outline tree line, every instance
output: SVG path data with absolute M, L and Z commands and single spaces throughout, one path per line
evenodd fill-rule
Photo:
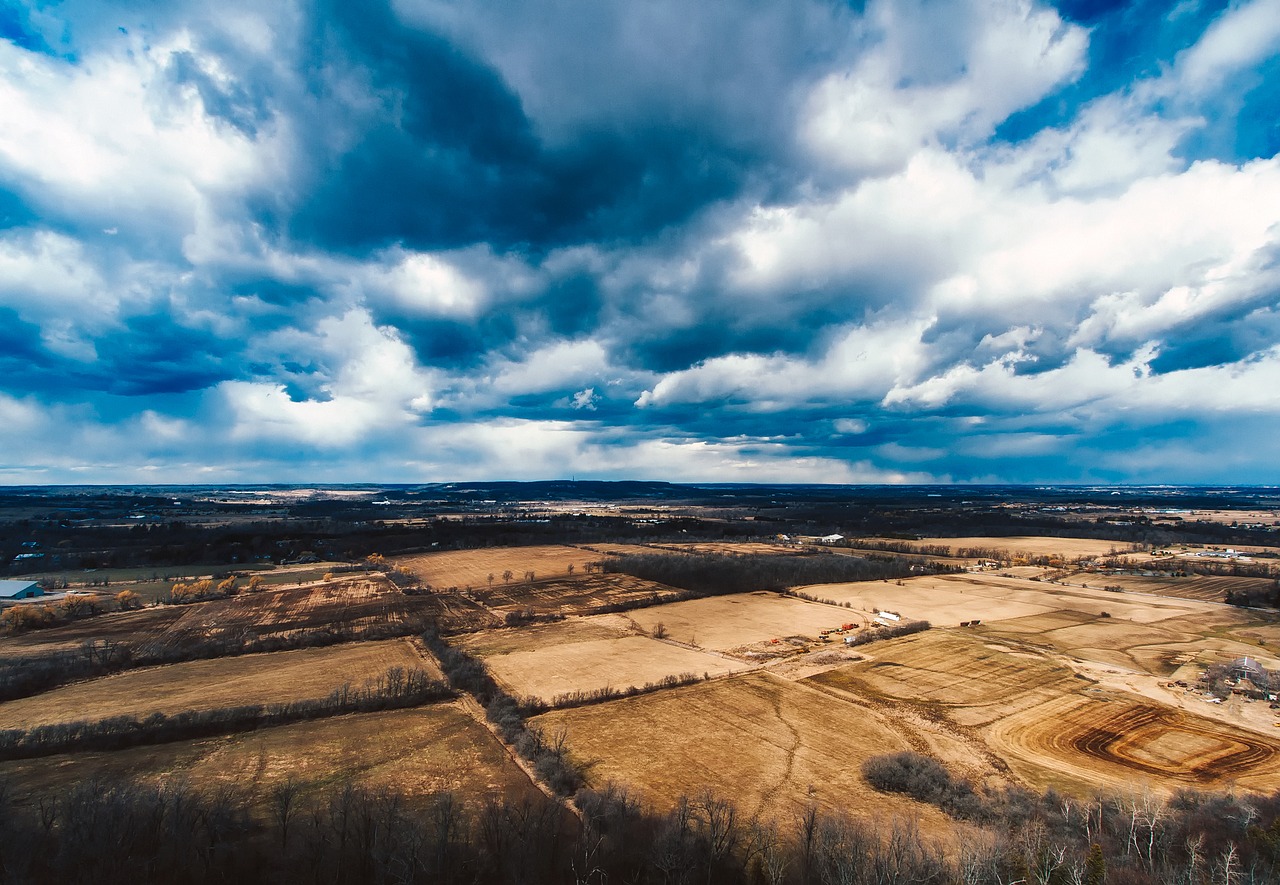
M 610 783 L 576 792 L 577 819 L 540 795 L 467 801 L 446 792 L 418 798 L 347 783 L 324 788 L 284 780 L 254 801 L 235 787 L 201 792 L 178 780 L 156 786 L 101 778 L 18 802 L 13 790 L 0 785 L 0 878 L 5 882 L 120 885 L 142 882 L 241 883 L 305 882 L 326 885 L 448 883 L 706 885 L 1012 885 L 1255 885 L 1280 878 L 1280 795 L 1180 793 L 1166 801 L 1138 793 L 1077 798 L 1012 789 L 978 796 L 982 814 L 969 817 L 963 833 L 924 835 L 912 819 L 895 819 L 872 805 L 836 813 L 812 805 L 773 814 L 749 814 L 728 799 L 706 790 L 678 798 L 670 808 L 654 810 L 625 788 Z M 936 771 L 917 786 L 924 795 L 936 795 Z

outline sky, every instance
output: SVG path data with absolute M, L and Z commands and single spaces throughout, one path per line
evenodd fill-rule
M 0 1 L 0 484 L 413 482 L 571 478 L 730 482 L 1280 483 L 1280 0 L 895 1 L 370 0 L 366 2 Z

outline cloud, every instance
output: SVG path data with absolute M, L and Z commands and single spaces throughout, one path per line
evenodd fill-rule
M 717 4 L 385 1 L 354 10 L 340 4 L 119 5 L 72 1 L 5 11 L 0 34 L 0 417 L 6 481 L 367 480 L 566 476 L 823 481 L 1274 480 L 1265 449 L 1246 438 L 1275 428 L 1280 338 L 1280 174 L 1273 111 L 1280 47 L 1276 0 L 1165 9 L 1037 2 Z M 1218 468 L 1197 464 L 1190 453 L 1213 450 Z

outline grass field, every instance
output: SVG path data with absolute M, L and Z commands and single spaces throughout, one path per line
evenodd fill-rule
M 840 627 L 843 623 L 860 621 L 860 616 L 852 611 L 789 597 L 766 591 L 720 596 L 674 603 L 634 611 L 627 614 L 641 630 L 651 634 L 660 622 L 672 639 L 686 644 L 724 652 L 741 651 L 772 639 L 796 635 L 815 642 L 820 631 Z
M 585 574 L 585 564 L 599 560 L 601 556 L 579 548 L 555 545 L 495 548 L 441 552 L 394 558 L 396 564 L 410 570 L 423 581 L 436 588 L 459 587 L 483 588 L 491 586 L 495 588 L 524 581 L 525 572 L 533 571 L 536 579 L 569 576 L 569 566 L 573 565 L 575 574 Z M 510 581 L 504 581 L 503 574 L 509 570 L 512 574 Z
M 251 704 L 268 704 L 322 698 L 345 683 L 357 688 L 393 667 L 427 669 L 435 679 L 441 677 L 435 665 L 424 660 L 409 640 L 389 640 L 194 661 L 132 671 L 75 684 L 0 704 L 0 728 L 26 728 L 38 725 L 79 720 L 96 720 L 122 715 L 142 718 L 154 711 L 170 715 L 187 710 L 204 710 Z
M 413 800 L 448 790 L 476 804 L 487 797 L 536 798 L 541 796 L 492 735 L 456 701 L 418 709 L 360 714 L 310 721 L 229 736 L 128 749 L 109 753 L 79 753 L 0 764 L 0 777 L 7 780 L 18 802 L 31 795 L 53 794 L 94 778 L 121 776 L 154 783 L 178 778 L 201 790 L 227 788 L 246 791 L 254 801 L 265 802 L 271 788 L 292 778 L 304 787 L 304 795 L 348 783 L 396 790 Z
M 481 634 L 467 645 L 470 651 L 483 657 L 492 674 L 514 694 L 551 701 L 559 694 L 575 691 L 592 691 L 604 688 L 624 689 L 658 681 L 667 676 L 719 674 L 730 672 L 734 664 L 724 658 L 639 635 L 630 635 L 589 620 L 572 620 L 549 625 Z
M 587 765 L 591 782 L 599 785 L 611 780 L 630 785 L 659 807 L 669 807 L 681 795 L 691 795 L 708 788 L 722 796 L 735 797 L 741 812 L 790 822 L 809 804 L 887 819 L 895 815 L 920 820 L 925 827 L 943 822 L 940 812 L 905 799 L 873 792 L 861 779 L 860 762 L 873 755 L 912 748 L 912 743 L 873 709 L 844 701 L 761 672 L 728 678 L 588 707 L 550 712 L 533 720 L 549 734 L 563 733 L 573 757 Z

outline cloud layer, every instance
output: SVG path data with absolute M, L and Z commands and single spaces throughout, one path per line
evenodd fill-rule
M 1280 396 L 1280 0 L 1160 3 L 907 2 L 752 4 L 501 2 L 246 3 L 146 5 L 69 1 L 0 10 L 0 482 L 395 481 L 576 477 L 828 482 L 944 481 L 1276 483 Z

